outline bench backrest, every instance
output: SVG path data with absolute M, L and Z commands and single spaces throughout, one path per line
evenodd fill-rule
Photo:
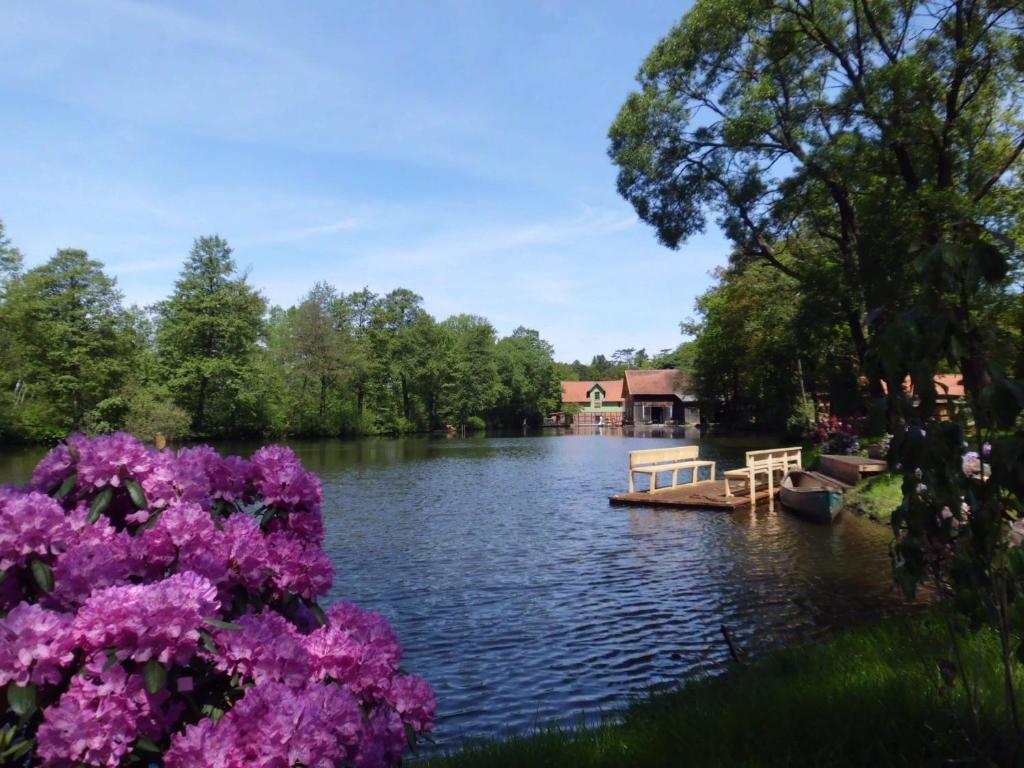
M 638 450 L 629 452 L 629 462 L 630 468 L 682 461 L 697 460 L 699 455 L 699 446 L 692 445 L 667 448 Z
M 797 466 L 802 466 L 802 449 L 798 447 L 789 447 L 785 448 L 779 448 L 750 451 L 745 453 L 747 467 L 775 465 L 783 465 L 795 462 Z

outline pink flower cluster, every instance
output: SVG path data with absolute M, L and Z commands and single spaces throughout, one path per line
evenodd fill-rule
M 433 691 L 423 679 L 398 671 L 403 648 L 383 617 L 342 601 L 323 612 L 314 601 L 329 591 L 334 570 L 323 548 L 322 488 L 289 448 L 266 446 L 249 459 L 221 456 L 208 447 L 159 452 L 122 433 L 93 439 L 74 435 L 39 462 L 28 489 L 0 487 L 0 683 L 19 723 L 16 740 L 34 741 L 33 764 L 114 766 L 162 753 L 165 766 L 387 766 L 399 764 L 410 740 L 431 730 L 436 706 Z

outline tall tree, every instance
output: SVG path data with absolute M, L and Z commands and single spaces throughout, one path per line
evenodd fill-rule
M 520 326 L 509 336 L 498 341 L 496 347 L 498 371 L 502 387 L 499 402 L 495 410 L 499 421 L 506 427 L 519 426 L 524 420 L 538 423 L 545 415 L 557 409 L 561 396 L 558 373 L 553 358 L 553 347 L 541 337 L 537 331 Z
M 14 279 L 4 291 L 1 324 L 7 340 L 6 367 L 1 373 L 7 391 L 14 391 L 23 433 L 35 437 L 57 436 L 81 425 L 87 411 L 119 388 L 132 371 L 138 339 L 130 314 L 123 308 L 115 280 L 103 273 L 101 262 L 90 259 L 84 250 L 65 249 L 58 252 L 52 259 Z
M 461 427 L 465 427 L 473 417 L 480 418 L 493 406 L 498 398 L 500 383 L 495 350 L 496 334 L 494 327 L 484 318 L 475 315 L 461 314 L 445 319 L 443 325 L 452 338 L 453 352 L 453 363 L 446 389 L 446 410 L 453 422 Z
M 840 307 L 861 366 L 868 355 L 869 309 L 906 307 L 917 282 L 909 253 L 920 244 L 958 237 L 966 221 L 992 229 L 1011 229 L 1021 213 L 1009 204 L 1008 184 L 1021 169 L 1024 150 L 1024 45 L 1020 31 L 1024 16 L 1021 4 L 991 0 L 777 0 L 699 0 L 678 25 L 652 52 L 639 72 L 640 89 L 628 97 L 611 129 L 610 155 L 619 167 L 618 190 L 673 249 L 704 226 L 709 211 L 716 211 L 736 246 L 736 262 L 761 261 L 799 281 L 806 290 L 828 294 Z
M 249 285 L 245 276 L 238 273 L 227 242 L 218 236 L 208 236 L 195 241 L 170 298 L 156 306 L 158 325 L 156 339 L 158 354 L 177 402 L 191 415 L 193 430 L 198 434 L 231 430 L 232 420 L 243 416 L 239 390 L 253 360 L 257 342 L 261 335 L 266 308 L 265 299 Z

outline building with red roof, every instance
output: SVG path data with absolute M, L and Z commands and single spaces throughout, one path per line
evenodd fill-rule
M 626 370 L 624 379 L 603 381 L 561 381 L 562 404 L 572 404 L 581 408 L 574 416 L 575 424 L 581 426 L 607 425 L 620 427 L 623 423 L 644 424 L 699 424 L 700 410 L 690 382 L 684 374 L 674 369 Z

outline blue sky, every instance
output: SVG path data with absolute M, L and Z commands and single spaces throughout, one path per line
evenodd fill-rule
M 710 282 L 708 271 L 726 260 L 727 244 L 715 230 L 674 252 L 664 248 L 615 191 L 615 171 L 607 157 L 607 130 L 644 57 L 685 11 L 686 2 L 445 2 L 149 3 L 121 1 L 0 2 L 0 217 L 32 266 L 62 247 L 84 247 L 116 277 L 129 302 L 146 305 L 167 295 L 194 237 L 218 232 L 232 243 L 238 263 L 273 304 L 293 304 L 319 279 L 342 290 L 408 288 L 420 294 L 435 317 L 466 311 L 487 316 L 504 335 L 520 324 L 535 328 L 554 345 L 559 359 L 585 359 L 623 347 L 671 348 L 681 340 L 678 325 Z

